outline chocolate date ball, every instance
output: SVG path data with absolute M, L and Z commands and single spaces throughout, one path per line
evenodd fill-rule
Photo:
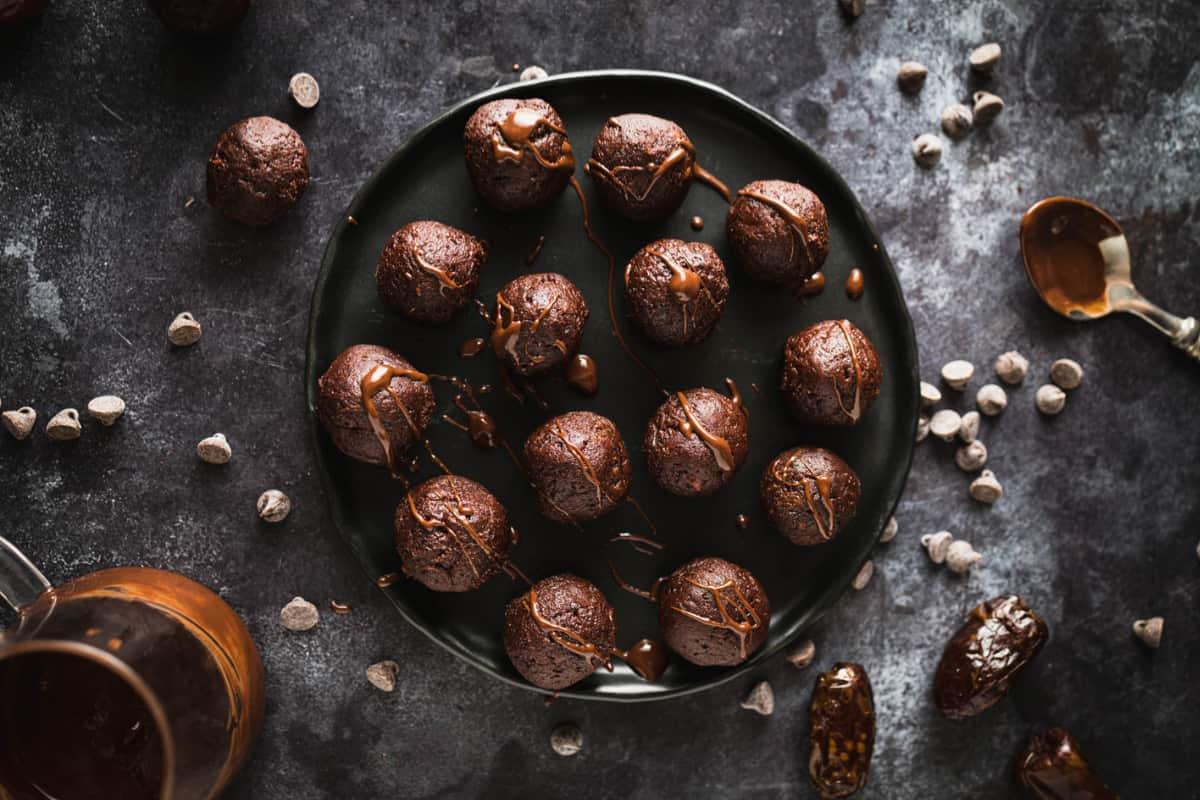
M 637 222 L 661 219 L 671 214 L 681 205 L 689 190 L 695 165 L 695 148 L 685 132 L 675 122 L 645 114 L 626 114 L 608 119 L 594 142 L 591 158 L 584 169 L 593 180 L 606 207 L 626 219 Z
M 714 329 L 726 304 L 729 286 L 723 262 L 712 247 L 703 243 L 691 243 L 676 239 L 661 239 L 646 246 L 636 253 L 627 265 L 624 276 L 625 294 L 636 321 L 649 338 L 660 344 L 671 346 L 689 345 L 703 341 Z
M 339 450 L 354 459 L 372 464 L 385 465 L 398 472 L 403 452 L 417 442 L 432 419 L 435 406 L 435 398 L 427 377 L 399 355 L 384 347 L 373 345 L 355 345 L 342 352 L 319 379 L 318 417 Z
M 432 590 L 443 592 L 462 592 L 477 588 L 507 565 L 506 554 L 515 541 L 505 508 L 485 487 L 469 479 L 453 475 L 439 475 L 411 489 L 396 509 L 395 520 L 396 548 L 403 563 L 403 572 Z
M 829 253 L 828 222 L 824 206 L 815 193 L 800 184 L 779 180 L 763 180 L 750 183 L 740 190 L 730 207 L 727 218 L 727 236 L 741 267 L 754 279 L 768 283 L 798 285 L 821 268 Z
M 564 363 L 578 349 L 589 310 L 581 292 L 569 279 L 557 273 L 531 273 L 519 277 L 505 285 L 497 295 L 490 342 L 495 353 L 510 370 L 520 375 L 531 376 L 547 373 Z
M 208 160 L 207 173 L 207 201 L 230 219 L 252 226 L 265 226 L 276 220 L 293 207 L 306 190 L 309 180 L 308 151 L 299 134 L 285 123 L 265 115 L 246 119 L 232 125 L 220 135 Z
M 571 574 L 560 574 L 539 581 L 528 592 L 509 603 L 505 610 L 503 638 L 505 650 L 514 667 L 530 683 L 547 690 L 564 689 L 586 678 L 601 666 L 609 667 L 611 654 L 615 646 L 616 628 L 613 609 L 601 591 L 591 582 Z
M 524 455 L 542 514 L 554 521 L 573 524 L 594 520 L 611 510 L 627 496 L 632 469 L 625 444 L 615 424 L 605 417 L 589 412 L 575 411 L 551 419 L 533 431 L 524 444 Z
M 434 221 L 414 221 L 394 233 L 381 253 L 375 275 L 379 295 L 385 305 L 416 321 L 438 324 L 447 322 L 472 299 L 479 283 L 481 267 L 488 254 L 484 242 L 459 229 Z
M 464 148 L 467 171 L 476 190 L 487 204 L 503 212 L 521 212 L 546 206 L 563 191 L 574 171 L 575 161 L 563 122 L 557 112 L 544 99 L 499 99 L 480 106 L 469 119 L 464 130 Z
M 819 425 L 844 426 L 857 424 L 879 394 L 882 377 L 882 369 L 878 355 L 870 340 L 858 327 L 846 320 L 829 320 L 819 322 L 792 335 L 785 343 L 781 389 L 792 414 L 802 422 Z
M 662 581 L 658 590 L 659 623 L 664 640 L 671 649 L 689 662 L 702 666 L 732 666 L 742 663 L 765 643 L 769 624 L 770 609 L 765 590 L 752 574 L 738 565 L 717 557 L 704 557 L 688 562 Z
M 861 489 L 860 479 L 844 460 L 829 450 L 816 447 L 795 447 L 778 455 L 765 469 L 760 481 L 760 497 L 771 524 L 794 544 L 802 546 L 813 546 L 832 540 L 854 516 Z
M 660 405 L 648 424 L 644 435 L 643 448 L 651 475 L 662 488 L 678 496 L 695 497 L 711 494 L 729 482 L 735 472 L 745 461 L 749 447 L 747 415 L 737 394 L 733 399 L 708 388 L 696 388 L 677 392 Z
M 245 15 L 250 5 L 250 0 L 148 0 L 149 6 L 169 30 L 179 33 L 198 34 L 210 34 L 227 32 L 236 26 Z

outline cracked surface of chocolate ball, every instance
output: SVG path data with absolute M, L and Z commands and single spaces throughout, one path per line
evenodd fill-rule
M 701 387 L 675 393 L 661 404 L 647 425 L 642 444 L 649 471 L 660 487 L 673 494 L 694 497 L 712 494 L 731 480 L 736 471 L 745 461 L 749 447 L 748 419 L 739 397 L 732 398 L 708 388 Z
M 537 496 L 541 513 L 553 521 L 576 524 L 593 520 L 607 513 L 624 500 L 629 490 L 632 468 L 625 444 L 615 424 L 607 418 L 591 412 L 575 411 L 554 418 L 544 423 L 531 433 L 524 445 L 524 456 Z
M 308 151 L 299 134 L 285 123 L 266 115 L 245 119 L 227 128 L 219 137 L 208 160 L 207 171 L 207 198 L 209 203 L 229 218 L 247 225 L 264 226 L 277 220 L 296 204 L 305 191 L 309 182 Z
M 825 207 L 816 194 L 801 184 L 778 180 L 754 181 L 739 190 L 728 212 L 726 228 L 728 240 L 736 255 L 738 265 L 753 278 L 763 282 L 796 286 L 821 268 L 829 253 L 829 230 Z
M 695 161 L 695 148 L 683 129 L 673 122 L 647 114 L 625 114 L 608 119 L 597 136 L 586 170 L 593 180 L 606 207 L 626 219 L 637 222 L 661 219 L 671 214 L 681 205 L 691 185 Z
M 802 546 L 812 546 L 831 541 L 854 516 L 861 491 L 860 479 L 847 463 L 831 451 L 816 447 L 795 447 L 780 453 L 765 469 L 760 480 L 760 497 L 768 518 L 774 528 L 795 544 Z
M 505 285 L 497 295 L 490 341 L 494 352 L 511 371 L 526 376 L 545 374 L 562 365 L 578 348 L 590 312 L 581 292 L 569 279 L 557 273 L 531 273 L 519 277 Z
M 479 107 L 468 120 L 464 132 L 464 152 L 468 174 L 476 190 L 487 204 L 501 211 L 516 213 L 546 206 L 564 190 L 574 172 L 575 160 L 562 119 L 548 103 L 538 98 L 520 99 L 507 98 L 489 102 Z
M 599 668 L 609 664 L 616 638 L 616 627 L 613 609 L 604 595 L 593 583 L 572 574 L 564 573 L 540 580 L 527 592 L 509 603 L 505 609 L 503 638 L 504 648 L 512 664 L 523 677 L 534 685 L 547 690 L 564 689 L 586 678 Z
M 882 368 L 877 352 L 869 339 L 857 326 L 846 320 L 825 320 L 791 335 L 785 344 L 781 388 L 790 410 L 797 419 L 808 424 L 839 426 L 856 425 L 880 393 Z
M 391 308 L 414 320 L 436 324 L 447 322 L 472 299 L 479 284 L 481 267 L 488 257 L 485 242 L 457 228 L 434 221 L 415 221 L 407 224 L 393 234 L 380 255 L 375 274 L 378 292 L 383 302 Z
M 691 663 L 703 666 L 733 666 L 743 662 L 766 642 L 770 613 L 770 607 L 764 588 L 748 570 L 721 558 L 705 557 L 690 561 L 662 580 L 658 590 L 659 623 L 664 641 L 673 651 Z
M 649 338 L 662 345 L 677 346 L 695 344 L 706 339 L 716 326 L 725 307 L 729 292 L 729 286 L 724 264 L 714 249 L 707 244 L 676 239 L 662 239 L 648 245 L 637 252 L 627 264 L 624 276 L 625 295 L 638 325 Z

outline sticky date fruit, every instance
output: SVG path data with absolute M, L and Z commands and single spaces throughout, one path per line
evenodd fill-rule
M 1019 756 L 1016 763 L 1016 775 L 1018 782 L 1031 796 L 1040 800 L 1117 800 L 1117 796 L 1095 775 L 1081 754 L 1075 740 L 1063 728 L 1050 728 L 1043 734 L 1033 736 L 1025 749 Z
M 934 678 L 934 701 L 940 712 L 948 718 L 961 719 L 978 714 L 996 703 L 1005 696 L 1013 679 L 1038 653 L 1048 637 L 1048 628 L 1016 595 L 1005 595 L 980 604 L 969 612 L 967 620 L 946 646 Z
M 833 669 L 818 676 L 809 709 L 810 731 L 809 774 L 814 787 L 822 798 L 846 798 L 866 785 L 875 736 L 875 719 L 872 690 L 866 671 L 860 664 L 838 663 Z

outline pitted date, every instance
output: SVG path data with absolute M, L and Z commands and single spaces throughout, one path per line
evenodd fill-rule
M 1079 751 L 1078 745 L 1066 730 L 1059 728 L 1050 728 L 1043 734 L 1034 736 L 1016 761 L 1016 776 L 1019 784 L 1027 790 L 1030 796 L 1039 800 L 1118 800 L 1118 796 L 1097 777 Z
M 872 689 L 865 669 L 859 664 L 840 663 L 818 677 L 810 705 L 810 743 L 809 770 L 812 783 L 822 798 L 844 798 L 866 785 L 875 736 L 875 718 Z
M 1048 628 L 1016 595 L 1005 595 L 980 604 L 969 613 L 967 620 L 946 646 L 934 678 L 934 698 L 937 708 L 948 718 L 961 719 L 979 714 L 1003 698 L 1016 674 L 1037 655 L 1048 636 Z

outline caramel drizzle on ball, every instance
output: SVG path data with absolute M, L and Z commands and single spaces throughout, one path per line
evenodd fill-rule
M 855 377 L 854 390 L 854 400 L 851 408 L 847 409 L 843 403 L 840 389 L 835 385 L 835 394 L 840 410 L 853 422 L 857 423 L 861 416 L 861 386 L 862 380 L 860 364 L 849 326 L 848 321 L 843 319 L 838 321 L 837 323 L 842 332 L 849 349 Z
M 836 512 L 831 500 L 831 480 L 830 476 L 816 475 L 806 471 L 801 472 L 798 468 L 799 456 L 794 454 L 782 467 L 776 463 L 772 467 L 772 477 L 785 486 L 801 489 L 811 516 L 818 527 L 818 531 L 824 541 L 832 539 L 835 532 L 836 522 Z M 827 524 L 822 522 L 808 481 L 815 483 L 818 496 L 828 516 Z M 781 469 L 787 472 L 800 471 L 799 481 L 789 479 L 785 474 L 781 474 Z
M 677 390 L 676 395 L 682 409 L 685 419 L 679 422 L 678 428 L 685 437 L 689 437 L 694 434 L 710 449 L 721 472 L 728 474 L 734 470 L 735 462 L 731 447 L 727 439 L 715 435 L 708 431 L 696 418 L 684 392 Z
M 554 623 L 542 616 L 537 607 L 537 592 L 532 587 L 527 594 L 525 599 L 533 620 L 546 634 L 549 639 L 574 654 L 587 659 L 590 665 L 594 661 L 597 665 L 604 666 L 609 672 L 614 671 L 610 653 L 593 643 L 577 632 Z
M 694 147 L 688 140 L 677 144 L 675 148 L 659 163 L 651 163 L 643 166 L 629 165 L 620 165 L 610 168 L 594 158 L 589 159 L 584 170 L 590 174 L 597 173 L 616 187 L 632 202 L 640 203 L 645 201 L 659 180 L 674 167 L 690 155 L 694 158 L 695 152 Z M 634 191 L 631 186 L 618 177 L 618 173 L 638 173 L 651 172 L 651 180 L 640 194 Z M 684 176 L 684 180 L 691 180 L 694 169 L 689 168 Z M 606 124 L 613 122 L 611 118 Z
M 444 295 L 444 290 L 449 289 L 454 290 L 462 288 L 461 284 L 457 283 L 453 280 L 445 269 L 436 267 L 428 263 L 421 255 L 414 243 L 411 252 L 413 257 L 420 269 L 436 278 L 440 283 L 439 292 Z
M 554 422 L 554 434 L 574 457 L 579 465 L 586 479 L 595 486 L 597 493 L 597 505 L 601 504 L 607 495 L 604 489 L 594 466 L 582 451 L 568 440 L 562 428 L 560 420 L 556 418 Z
M 548 169 L 573 171 L 575 167 L 575 159 L 565 129 L 551 122 L 537 110 L 529 108 L 518 108 L 510 112 L 504 120 L 496 123 L 492 134 L 493 156 L 497 162 L 510 161 L 521 164 L 525 151 L 531 152 L 540 165 Z M 538 128 L 543 126 L 563 136 L 562 153 L 556 161 L 549 161 L 536 146 L 532 140 Z
M 687 336 L 689 317 L 689 305 L 702 292 L 714 308 L 718 308 L 716 301 L 698 273 L 693 270 L 680 266 L 669 253 L 650 244 L 645 250 L 657 258 L 672 272 L 668 288 L 681 305 L 683 332 L 683 336 Z M 628 288 L 631 271 L 627 265 L 625 276 L 625 283 Z
M 797 211 L 780 201 L 755 191 L 743 189 L 738 191 L 738 196 L 750 197 L 767 205 L 779 213 L 789 224 L 800 241 L 810 267 L 816 267 L 816 262 L 810 248 L 808 227 L 805 221 Z M 794 248 L 795 238 L 792 239 Z
M 515 362 L 518 358 L 516 347 L 520 336 L 526 324 L 517 319 L 514 306 L 506 301 L 498 291 L 496 298 L 496 309 L 490 341 L 496 355 L 502 358 L 507 353 Z M 545 318 L 561 298 L 561 294 L 556 292 L 552 301 L 529 323 L 527 332 L 531 336 L 536 333 Z M 503 321 L 504 312 L 506 311 L 509 321 L 506 326 Z M 527 343 L 524 351 L 528 353 Z M 545 360 L 539 356 L 538 361 Z
M 407 423 L 415 438 L 420 439 L 421 432 L 399 395 L 390 385 L 393 379 L 401 377 L 428 384 L 429 376 L 415 369 L 398 367 L 393 365 L 381 363 L 374 366 L 360 381 L 361 401 L 373 431 L 384 452 L 387 464 L 395 475 L 398 471 L 390 438 L 374 400 L 374 396 L 385 389 L 391 397 Z
M 499 567 L 511 578 L 525 577 L 520 570 L 504 556 L 495 551 L 482 537 L 469 518 L 474 511 L 464 504 L 453 475 L 447 475 L 454 496 L 452 505 L 445 497 L 436 498 L 446 512 L 467 531 L 469 536 L 488 559 Z M 412 491 L 405 496 L 412 517 L 424 530 L 431 531 L 439 528 L 447 533 L 455 541 L 475 576 L 479 579 L 480 573 L 466 544 L 461 537 L 446 520 L 423 516 L 416 507 Z
M 762 622 L 756 611 L 732 579 L 727 579 L 718 586 L 710 586 L 683 576 L 684 581 L 711 594 L 718 611 L 720 619 L 711 619 L 687 610 L 679 606 L 670 607 L 675 611 L 702 624 L 731 631 L 738 637 L 740 657 L 744 660 L 747 656 L 746 642 L 750 633 L 760 627 Z M 732 599 L 721 593 L 727 591 L 732 594 Z M 742 619 L 734 619 L 734 611 Z

